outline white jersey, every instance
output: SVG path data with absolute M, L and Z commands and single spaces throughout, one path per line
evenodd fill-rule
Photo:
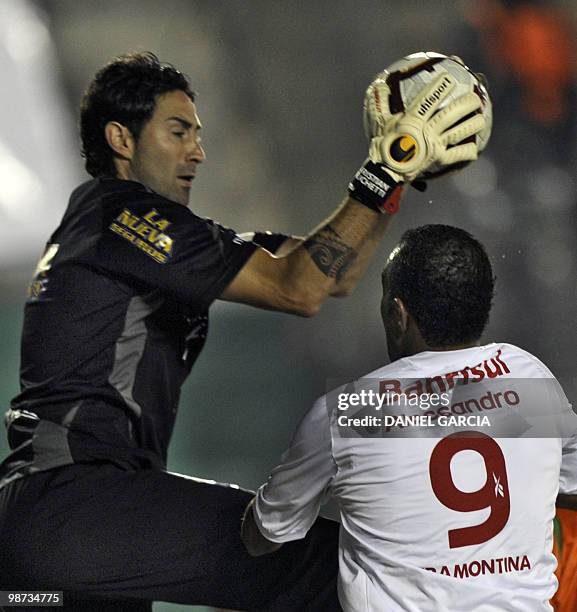
M 551 539 L 557 492 L 577 493 L 577 440 L 574 413 L 553 375 L 537 358 L 510 344 L 492 344 L 455 351 L 424 352 L 395 362 L 321 398 L 304 418 L 281 462 L 258 492 L 255 507 L 256 522 L 264 536 L 277 543 L 303 538 L 318 515 L 320 505 L 332 497 L 338 505 L 341 520 L 339 596 L 345 611 L 488 612 L 553 610 L 548 602 L 557 589 Z M 417 407 L 419 419 L 399 421 L 399 413 L 385 404 L 371 412 L 357 409 L 360 392 L 417 389 L 422 400 L 430 392 L 428 408 Z M 345 408 L 340 400 L 356 394 L 357 400 Z M 442 405 L 431 403 L 435 391 L 443 398 Z M 381 424 L 366 419 L 380 413 Z M 565 424 L 562 432 L 555 424 L 561 418 Z M 366 420 L 346 423 L 348 416 Z

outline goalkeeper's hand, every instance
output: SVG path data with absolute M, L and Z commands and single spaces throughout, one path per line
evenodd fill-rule
M 365 130 L 370 141 L 369 157 L 373 162 L 384 164 L 396 180 L 410 182 L 425 171 L 434 163 L 445 166 L 477 159 L 478 151 L 476 142 L 459 143 L 483 130 L 486 120 L 480 112 L 465 120 L 465 117 L 481 109 L 481 99 L 474 93 L 466 94 L 453 101 L 440 111 L 435 112 L 457 84 L 449 73 L 440 75 L 424 88 L 404 112 L 390 115 L 382 104 L 385 93 L 383 78 L 377 77 L 369 87 L 365 99 Z
M 434 163 L 444 166 L 477 159 L 478 153 L 476 142 L 459 143 L 482 130 L 486 119 L 479 113 L 467 119 L 463 119 L 481 107 L 481 99 L 473 93 L 462 96 L 434 115 L 439 106 L 455 87 L 455 80 L 448 74 L 442 74 L 421 91 L 419 95 L 403 113 L 389 114 L 380 102 L 386 100 L 383 80 L 379 77 L 369 86 L 365 99 L 365 130 L 370 141 L 369 158 L 350 183 L 349 192 L 352 197 L 374 210 L 392 213 L 397 212 L 401 186 L 405 183 L 413 181 Z

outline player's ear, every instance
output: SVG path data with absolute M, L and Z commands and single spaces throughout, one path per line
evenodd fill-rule
M 129 129 L 125 126 L 115 121 L 109 121 L 104 128 L 106 141 L 115 154 L 122 159 L 131 160 L 134 154 L 135 145 L 135 141 Z
M 399 332 L 403 333 L 407 330 L 410 316 L 406 307 L 404 303 L 401 298 L 397 297 L 394 300 L 394 306 L 396 323 L 398 326 Z

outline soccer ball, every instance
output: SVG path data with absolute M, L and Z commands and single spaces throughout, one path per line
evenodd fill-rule
M 381 100 L 383 111 L 392 115 L 403 112 L 426 85 L 443 73 L 449 73 L 457 82 L 456 86 L 440 105 L 436 112 L 442 109 L 454 100 L 467 93 L 473 92 L 481 99 L 481 112 L 485 119 L 485 127 L 481 132 L 463 141 L 466 142 L 476 140 L 479 152 L 486 148 L 491 132 L 492 126 L 492 105 L 483 75 L 475 73 L 457 56 L 449 56 L 432 52 L 419 52 L 407 56 L 393 63 L 374 78 L 379 80 L 381 94 L 384 89 L 387 100 Z M 418 177 L 417 180 L 427 180 L 465 166 L 470 162 L 461 162 L 448 167 L 434 164 Z M 374 133 L 371 124 L 371 120 L 367 111 L 368 105 L 367 101 L 371 87 L 365 96 L 364 129 L 369 141 Z

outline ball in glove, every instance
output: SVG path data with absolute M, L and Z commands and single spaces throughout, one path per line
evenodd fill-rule
M 484 78 L 467 67 L 459 57 L 430 52 L 422 52 L 409 55 L 394 63 L 378 74 L 367 90 L 364 102 L 364 129 L 370 144 L 370 159 L 382 164 L 405 180 L 423 181 L 463 167 L 475 159 L 488 143 L 492 126 L 492 106 Z

